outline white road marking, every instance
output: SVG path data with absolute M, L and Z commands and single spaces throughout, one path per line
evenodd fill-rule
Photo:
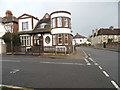
M 39 63 L 48 64 L 61 64 L 74 65 L 90 65 L 92 64 L 87 64 L 75 63 L 68 63 L 56 62 L 41 62 Z
M 83 59 L 86 61 L 87 65 L 91 65 L 87 59 Z
M 0 62 L 21 62 L 17 60 L 18 61 L 14 60 L 0 60 Z
M 85 55 L 86 59 L 88 56 L 85 52 L 85 51 L 81 49 Z
M 89 62 L 87 59 L 83 59 L 87 62 L 85 63 L 89 63 Z
M 15 69 L 9 73 L 13 73 L 13 74 L 20 71 L 19 69 Z
M 89 63 L 87 63 L 87 65 L 92 65 Z
M 103 73 L 107 76 L 105 77 L 109 77 L 109 76 L 104 70 Z
M 93 63 L 96 65 L 98 65 L 98 63 Z
M 95 62 L 92 58 L 88 58 L 93 62 Z
M 118 88 L 116 89 L 120 90 L 119 86 L 113 81 L 110 82 L 116 87 L 114 88 Z
M 103 68 L 100 66 L 99 67 L 102 71 Z

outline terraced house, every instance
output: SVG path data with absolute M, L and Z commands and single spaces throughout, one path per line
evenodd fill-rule
M 101 44 L 105 45 L 103 44 L 113 43 L 120 44 L 120 29 L 119 28 L 115 28 L 112 26 L 108 27 L 110 28 L 100 28 L 99 30 L 97 29 L 92 31 L 92 37 L 91 35 L 92 41 L 92 45 L 103 45 Z
M 21 43 L 21 47 L 18 49 L 16 50 L 20 51 L 24 51 L 26 53 L 39 53 L 48 52 L 59 53 L 57 52 L 72 53 L 73 51 L 73 37 L 71 27 L 71 13 L 66 11 L 55 11 L 50 14 L 46 13 L 43 17 L 43 18 L 39 20 L 39 19 L 33 16 L 28 14 L 24 14 L 19 17 L 18 16 L 19 25 L 19 29 L 18 34 L 20 35 Z

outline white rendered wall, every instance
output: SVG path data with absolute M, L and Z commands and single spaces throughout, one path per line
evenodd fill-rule
M 44 46 L 52 46 L 52 35 L 50 34 L 44 34 L 43 36 L 43 40 Z M 50 43 L 48 45 L 45 41 L 45 39 L 48 35 L 50 38 Z
M 28 30 L 23 30 L 25 31 L 32 30 L 32 18 L 28 18 L 24 19 L 19 19 L 19 31 L 23 31 L 22 28 L 22 22 L 28 22 Z
M 87 38 L 76 38 L 74 39 L 77 45 L 78 44 L 88 43 Z
M 64 28 L 60 27 L 62 28 L 55 28 L 51 30 L 51 34 L 59 34 L 63 33 L 63 34 L 67 33 L 68 34 L 72 34 L 71 31 L 71 29 L 70 28 L 66 28 L 62 27 Z M 67 13 L 61 12 L 57 13 L 53 13 L 51 16 L 51 19 L 55 17 L 66 17 L 71 18 L 71 15 Z M 54 24 L 56 22 L 52 22 L 54 26 Z
M 59 34 L 63 33 L 72 34 L 71 31 L 71 29 L 67 28 L 55 28 L 51 30 L 51 33 L 54 34 Z
M 6 31 L 3 24 L 1 22 L 0 25 L 0 37 L 2 37 L 5 33 Z
M 37 20 L 33 18 L 33 29 L 35 27 L 38 21 L 39 20 Z
M 62 16 L 63 17 L 67 17 L 71 18 L 71 15 L 67 13 L 55 13 L 51 15 L 51 18 L 57 17 L 61 17 Z

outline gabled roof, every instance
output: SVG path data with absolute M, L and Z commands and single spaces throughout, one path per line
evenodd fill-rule
M 99 29 L 98 34 L 99 35 L 120 35 L 120 29 L 112 29 L 114 30 L 110 29 L 106 29 L 103 28 Z
M 74 38 L 86 38 L 86 37 L 81 35 L 77 33 Z
M 6 16 L 2 18 L 2 23 L 10 23 L 11 22 L 18 23 L 18 19 L 14 16 L 10 17 L 6 17 Z
M 22 15 L 18 17 L 18 19 L 31 18 L 35 18 L 33 19 L 40 20 L 38 18 L 31 15 L 25 13 L 25 14 Z
M 50 16 L 47 12 L 43 17 L 42 19 L 46 19 L 51 17 Z
M 50 29 L 50 18 L 46 18 L 48 19 L 43 19 L 39 20 L 34 29 L 32 30 L 35 31 L 47 31 L 48 29 L 49 27 Z M 41 30 L 40 26 L 42 23 L 46 23 L 46 25 L 47 23 L 46 28 L 42 28 Z M 48 27 L 48 28 L 47 29 L 47 27 Z

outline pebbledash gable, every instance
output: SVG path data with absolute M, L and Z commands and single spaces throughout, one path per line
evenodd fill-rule
M 71 13 L 66 11 L 56 11 L 50 14 L 50 15 L 47 13 L 44 15 L 42 19 L 41 19 L 35 24 L 32 20 L 28 20 L 29 19 L 27 18 L 33 17 L 33 16 L 26 14 L 23 15 L 18 18 L 19 20 L 19 25 L 22 25 L 18 27 L 22 27 L 23 23 L 26 22 L 24 26 L 26 25 L 26 30 L 19 30 L 18 34 L 20 35 L 22 45 L 21 46 L 26 48 L 30 48 L 31 51 L 36 52 L 56 52 L 56 49 L 58 53 L 59 52 L 61 48 L 61 52 L 67 52 L 71 53 L 73 49 L 73 37 L 71 27 Z M 32 23 L 36 26 L 31 26 L 33 27 L 32 30 L 28 28 L 28 25 L 33 25 L 30 23 Z M 25 17 L 23 16 L 28 15 Z M 29 21 L 27 23 L 27 20 Z M 30 21 L 32 22 L 29 22 Z M 39 50 L 41 51 L 38 51 Z

